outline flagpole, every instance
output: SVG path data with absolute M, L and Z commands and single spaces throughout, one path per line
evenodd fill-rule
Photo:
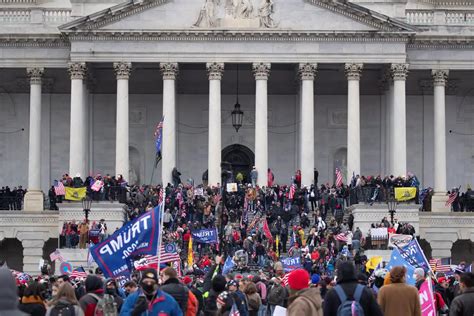
M 160 276 L 160 272 L 161 254 L 161 250 L 163 234 L 163 217 L 166 198 L 166 192 L 164 188 L 163 187 L 159 189 L 163 191 L 163 197 L 162 202 L 160 208 L 160 215 L 159 232 L 158 236 L 157 255 L 157 269 L 158 277 Z

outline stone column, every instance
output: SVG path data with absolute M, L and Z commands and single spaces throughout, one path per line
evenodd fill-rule
M 257 183 L 260 187 L 267 186 L 268 152 L 268 96 L 267 85 L 271 67 L 271 63 L 255 63 L 252 65 L 256 83 L 255 131 L 255 165 L 259 175 L 257 181 Z
M 363 68 L 363 64 L 347 63 L 345 66 L 345 71 L 348 82 L 348 113 L 347 136 L 347 168 L 346 181 L 350 182 L 353 174 L 357 175 L 361 173 L 361 162 L 360 155 L 361 157 L 360 144 L 360 82 L 361 72 Z
M 24 210 L 29 211 L 42 211 L 44 204 L 43 194 L 41 190 L 41 132 L 42 96 L 42 77 L 44 72 L 44 68 L 27 68 L 27 74 L 30 79 L 30 102 L 29 125 L 29 146 L 28 169 L 28 190 L 24 200 Z
M 301 124 L 300 137 L 301 155 L 300 159 L 301 181 L 302 186 L 311 185 L 314 180 L 314 156 L 315 152 L 314 147 L 314 81 L 317 70 L 317 64 L 305 63 L 298 64 L 298 75 L 301 82 L 300 109 Z
M 407 159 L 406 136 L 406 79 L 408 72 L 408 64 L 392 64 L 391 66 L 392 76 L 394 84 L 393 93 L 394 93 L 393 100 L 392 126 L 393 137 L 391 144 L 391 151 L 390 149 L 392 166 L 392 172 L 395 177 L 401 176 L 405 176 L 407 172 Z
M 209 120 L 208 143 L 208 186 L 214 186 L 221 181 L 221 105 L 221 81 L 224 70 L 224 63 L 213 62 L 206 65 L 209 79 Z
M 172 183 L 172 169 L 177 166 L 176 161 L 176 89 L 175 91 L 176 83 L 176 78 L 179 72 L 178 63 L 160 63 L 160 69 L 163 76 L 163 115 L 164 119 L 163 126 L 162 153 L 162 182 L 165 186 L 168 183 Z
M 23 249 L 23 272 L 33 275 L 37 275 L 39 271 L 38 270 L 38 265 L 40 260 L 43 256 L 43 248 L 45 242 L 42 235 L 34 232 L 23 232 L 25 233 L 20 233 L 21 237 L 18 237 L 22 243 Z
M 86 154 L 87 150 L 86 145 L 85 132 L 87 119 L 86 116 L 87 111 L 85 107 L 84 96 L 84 84 L 83 84 L 86 73 L 86 63 L 70 63 L 68 69 L 71 80 L 71 98 L 70 121 L 70 142 L 69 173 L 72 178 L 79 174 L 84 181 L 87 177 L 86 168 Z
M 83 83 L 83 98 L 84 120 L 83 137 L 84 141 L 85 159 L 84 163 L 85 167 L 85 174 L 83 175 L 84 179 L 88 176 L 91 171 L 90 164 L 90 154 L 89 156 L 90 148 L 90 133 L 89 135 L 90 127 L 90 122 L 89 99 L 89 90 L 87 84 L 87 80 L 88 79 L 84 78 Z
M 446 125 L 445 92 L 449 70 L 432 70 L 434 93 L 434 195 L 432 198 L 432 212 L 449 212 L 450 208 L 445 205 L 447 198 L 446 194 L 447 188 L 446 174 L 447 170 L 446 155 Z
M 129 179 L 129 79 L 131 72 L 131 63 L 125 62 L 117 62 L 113 64 L 117 81 L 117 97 L 116 130 L 116 158 L 115 171 L 117 178 L 120 174 L 127 182 Z
M 387 175 L 394 174 L 393 167 L 393 159 L 392 150 L 393 142 L 395 131 L 393 127 L 394 107 L 394 86 L 392 77 L 390 76 L 388 80 L 387 106 L 387 127 L 386 131 L 387 135 L 387 164 L 388 162 L 387 171 Z

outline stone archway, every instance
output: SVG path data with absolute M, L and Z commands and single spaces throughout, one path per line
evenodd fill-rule
M 19 271 L 23 271 L 23 247 L 22 242 L 15 238 L 4 238 L 0 243 L 0 263 L 6 263 L 9 268 Z
M 470 263 L 474 261 L 474 244 L 471 240 L 465 239 L 467 240 L 457 240 L 457 241 L 453 243 L 451 250 L 451 259 L 454 264 L 457 264 L 462 261 L 466 261 L 466 262 Z
M 43 250 L 43 254 L 42 258 L 46 261 L 44 262 L 49 262 L 51 266 L 51 271 L 55 271 L 55 262 L 51 262 L 50 258 L 50 254 L 56 250 L 58 247 L 59 249 L 58 242 L 58 238 L 50 238 L 44 243 Z
M 141 171 L 142 167 L 140 154 L 139 150 L 135 147 L 133 146 L 129 146 L 129 177 L 128 179 L 129 183 L 133 185 L 140 184 L 142 180 L 141 177 Z
M 424 254 L 425 254 L 426 258 L 431 259 L 432 257 L 432 251 L 431 244 L 425 239 L 419 239 L 419 244 L 421 248 L 422 249 Z
M 244 182 L 249 182 L 249 174 L 254 163 L 255 159 L 254 153 L 247 147 L 243 145 L 237 144 L 232 145 L 228 146 L 222 150 L 222 162 L 227 163 L 231 165 L 234 179 L 239 172 L 244 176 Z
M 338 149 L 334 152 L 333 159 L 333 169 L 328 173 L 333 175 L 333 180 L 335 183 L 335 171 L 337 167 L 341 171 L 343 175 L 346 175 L 347 165 L 347 147 L 343 147 Z M 351 177 L 353 175 L 347 175 L 347 177 Z M 348 181 L 347 178 L 346 181 Z

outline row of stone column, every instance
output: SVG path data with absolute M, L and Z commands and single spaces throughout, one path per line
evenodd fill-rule
M 87 88 L 85 80 L 87 68 L 85 63 L 71 63 L 68 68 L 71 80 L 70 150 L 69 173 L 73 176 L 79 174 L 83 177 L 87 176 L 88 147 L 88 121 Z M 408 69 L 408 64 L 391 64 L 390 69 L 388 113 L 389 170 L 392 175 L 406 175 L 406 101 L 405 86 Z M 302 185 L 310 185 L 313 179 L 315 145 L 314 138 L 314 81 L 317 71 L 317 64 L 303 63 L 298 65 L 298 76 L 300 80 L 300 134 L 299 163 L 302 174 Z M 161 63 L 160 68 L 163 78 L 163 113 L 164 119 L 162 153 L 162 180 L 165 184 L 172 181 L 171 173 L 176 164 L 176 80 L 179 73 L 179 63 Z M 213 185 L 221 182 L 221 82 L 224 71 L 224 63 L 215 62 L 206 64 L 209 82 L 208 184 Z M 257 183 L 262 186 L 266 185 L 266 171 L 268 167 L 268 99 L 267 82 L 270 74 L 271 64 L 261 62 L 252 64 L 252 68 L 256 82 L 255 137 L 255 165 L 260 175 Z M 131 62 L 118 62 L 113 64 L 117 82 L 116 141 L 115 170 L 117 175 L 121 174 L 126 179 L 129 174 L 129 80 L 131 73 Z M 347 151 L 347 178 L 349 182 L 353 174 L 360 174 L 361 167 L 360 134 L 360 79 L 364 64 L 356 63 L 346 63 L 345 68 L 348 86 Z M 41 142 L 41 79 L 44 72 L 42 68 L 28 68 L 27 72 L 30 79 L 31 88 L 30 99 L 30 129 L 28 183 L 29 190 L 40 190 Z M 446 192 L 446 158 L 445 87 L 448 74 L 448 70 L 434 70 L 432 74 L 434 79 L 435 192 Z

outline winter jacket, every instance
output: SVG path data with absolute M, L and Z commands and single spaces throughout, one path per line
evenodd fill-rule
M 289 297 L 288 304 L 287 315 L 304 315 L 319 316 L 323 316 L 322 299 L 321 300 L 320 290 L 317 288 L 307 288 L 309 289 L 304 289 L 295 293 L 295 295 Z
M 19 309 L 24 312 L 32 316 L 45 316 L 46 312 L 46 308 L 43 301 L 42 301 L 40 297 L 34 296 L 24 296 L 21 301 L 21 304 L 19 305 Z
M 178 304 L 173 297 L 166 293 L 158 289 L 155 299 L 150 303 L 147 311 L 142 313 L 140 316 L 184 316 Z M 121 311 L 120 316 L 128 316 L 132 315 L 135 305 L 140 296 L 145 296 L 141 290 L 137 290 L 137 291 L 129 295 L 125 301 Z
M 172 278 L 170 279 L 169 279 L 161 286 L 161 290 L 170 295 L 176 300 L 180 307 L 183 313 L 184 314 L 185 314 L 187 309 L 188 295 L 189 290 L 182 284 L 180 283 L 178 279 Z
M 284 302 L 287 296 L 287 292 L 285 288 L 279 284 L 274 284 L 270 289 L 268 292 L 267 301 L 269 305 L 273 305 L 274 306 L 278 305 L 280 306 L 284 306 Z
M 70 305 L 72 306 L 74 310 L 75 316 L 84 316 L 84 313 L 80 306 L 72 304 L 65 300 L 62 299 L 58 302 L 66 305 Z M 47 309 L 46 316 L 50 316 L 52 311 L 56 305 L 52 306 L 51 306 Z
M 28 315 L 18 309 L 18 297 L 16 284 L 11 272 L 6 266 L 0 267 L 0 316 L 24 316 Z
M 384 285 L 380 290 L 378 296 L 378 302 L 385 316 L 397 316 L 401 315 L 408 316 L 421 316 L 421 310 L 418 290 L 416 288 L 405 283 L 391 283 L 393 284 Z
M 83 311 L 85 316 L 93 316 L 97 305 L 98 301 L 91 293 L 92 293 L 101 298 L 103 297 L 104 291 L 103 289 L 99 289 L 88 293 L 79 300 L 79 303 Z
M 364 288 L 360 301 L 360 304 L 364 311 L 364 316 L 384 316 L 372 293 L 369 288 Z M 324 300 L 324 316 L 332 316 L 337 315 L 337 311 L 341 303 L 341 302 L 335 290 L 332 289 L 326 293 Z M 349 300 L 353 300 L 354 296 L 355 290 L 358 284 L 356 280 L 349 280 L 351 281 L 337 283 L 341 286 Z
M 460 296 L 455 297 L 451 304 L 449 312 L 449 316 L 470 316 L 474 315 L 474 287 L 466 289 L 462 294 L 458 295 Z
M 258 311 L 262 302 L 261 303 L 261 299 L 258 293 L 254 293 L 246 296 L 247 299 L 249 316 L 256 316 L 258 313 Z

